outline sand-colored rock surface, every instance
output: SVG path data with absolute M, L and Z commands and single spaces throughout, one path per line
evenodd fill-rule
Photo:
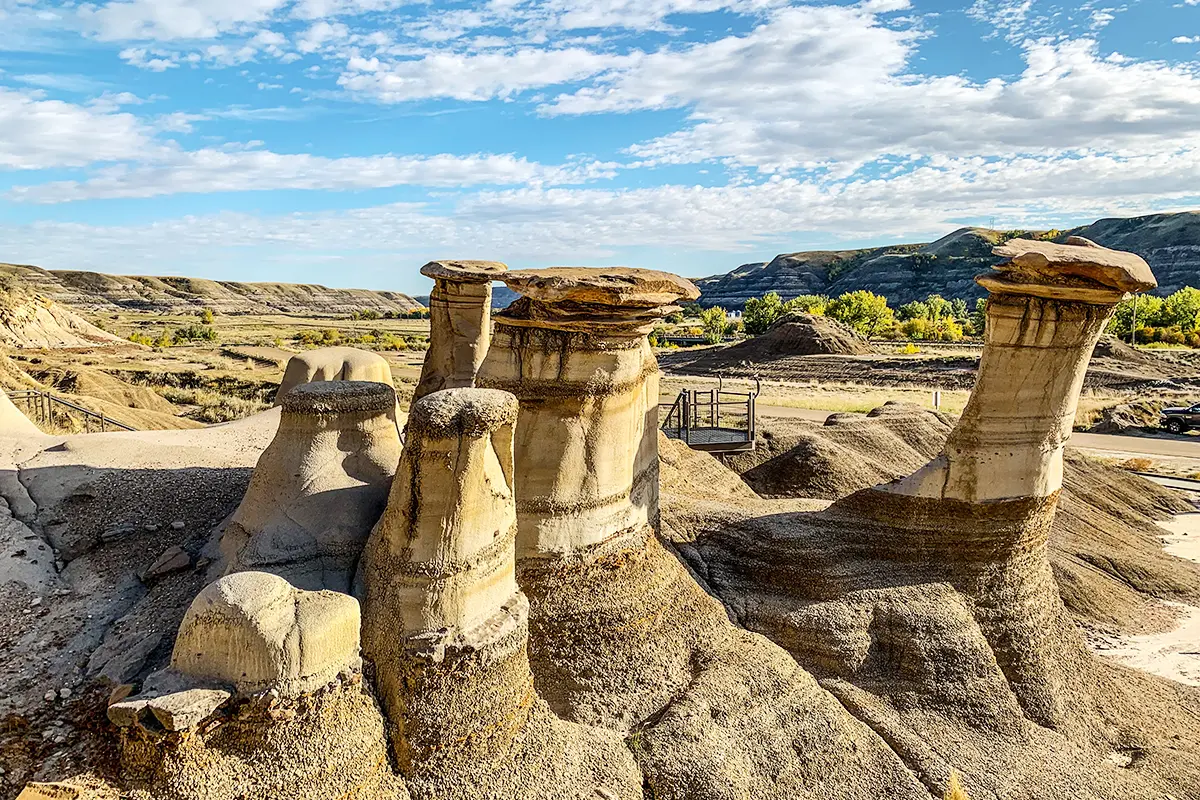
M 361 553 L 371 528 L 382 512 L 400 454 L 394 389 L 382 383 L 351 381 L 325 381 L 300 385 L 284 396 L 278 432 L 259 460 L 244 499 L 224 529 L 220 543 L 226 572 L 253 570 L 276 573 L 300 588 L 350 591 Z
M 369 544 L 363 569 L 366 594 L 364 652 L 374 665 L 382 702 L 393 724 L 391 739 L 396 762 L 414 797 L 463 798 L 506 796 L 535 798 L 580 797 L 641 798 L 641 776 L 620 737 L 558 720 L 534 693 L 527 655 L 528 603 L 514 581 L 516 518 L 513 490 L 513 428 L 518 412 L 516 397 L 496 390 L 452 389 L 429 394 L 414 405 L 408 428 L 408 441 L 388 508 Z
M 275 401 L 277 405 L 297 386 L 310 382 L 333 381 L 347 381 L 380 382 L 393 387 L 392 373 L 386 359 L 375 353 L 352 347 L 331 347 L 311 350 L 292 357 L 288 362 Z
M 357 668 L 360 616 L 358 602 L 348 595 L 330 591 L 309 592 L 296 589 L 278 576 L 260 572 L 243 572 L 223 577 L 205 588 L 191 605 L 181 625 L 172 653 L 171 668 L 181 674 L 218 685 L 231 685 L 238 691 L 246 694 L 272 689 L 292 696 L 330 684 L 341 672 Z
M 670 441 L 658 452 L 656 371 L 644 334 L 671 303 L 669 284 L 615 270 L 574 270 L 536 285 L 496 319 L 496 335 L 474 387 L 435 392 L 416 402 L 398 472 L 364 554 L 362 638 L 370 669 L 354 671 L 354 600 L 346 593 L 307 593 L 271 575 L 233 574 L 206 588 L 213 530 L 241 499 L 253 465 L 306 395 L 316 416 L 387 415 L 349 382 L 318 382 L 293 390 L 280 409 L 234 426 L 192 432 L 64 437 L 0 436 L 17 479 L 0 486 L 15 516 L 55 557 L 47 588 L 12 583 L 0 597 L 1 707 L 14 714 L 0 732 L 5 781 L 87 782 L 133 798 L 563 798 L 802 798 L 806 800 L 929 800 L 960 774 L 969 796 L 1010 800 L 1162 800 L 1200 795 L 1200 691 L 1101 660 L 1089 652 L 1075 621 L 1117 606 L 1084 571 L 1134 573 L 1170 503 L 1086 464 L 1063 467 L 1064 420 L 1077 401 L 1080 371 L 1116 289 L 1079 273 L 1021 272 L 1023 290 L 1044 281 L 1048 296 L 997 291 L 983 368 L 1009 380 L 981 377 L 974 409 L 957 421 L 890 408 L 870 418 L 834 418 L 827 441 L 847 456 L 890 448 L 895 464 L 858 465 L 825 481 L 797 457 L 771 479 L 781 495 L 818 486 L 829 499 L 759 498 L 719 462 Z M 1127 582 L 1145 584 L 1145 599 L 1190 589 L 1167 555 Z M 277 460 L 306 470 L 306 444 Z M 335 462 L 370 445 L 336 448 Z M 1081 598 L 1069 614 L 1061 596 Z M 299 609 L 316 596 L 311 619 Z
M 436 280 L 430 296 L 431 333 L 420 379 L 413 395 L 413 403 L 436 390 L 471 387 L 490 344 L 491 328 L 492 282 L 507 272 L 507 266 L 499 262 L 477 261 L 435 261 L 425 265 L 421 273 Z

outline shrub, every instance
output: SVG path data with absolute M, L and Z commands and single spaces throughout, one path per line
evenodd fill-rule
M 943 800 L 970 800 L 965 790 L 957 773 L 952 771 L 950 777 L 946 790 L 943 796 Z
M 746 333 L 752 336 L 756 336 L 765 332 L 784 312 L 783 302 L 777 292 L 770 292 L 760 298 L 751 298 L 746 301 L 743 313 L 743 321 Z
M 929 321 L 924 318 L 911 318 L 901 323 L 900 328 L 904 336 L 910 339 L 927 339 L 931 327 Z
M 1161 330 L 1159 341 L 1167 344 L 1178 345 L 1182 345 L 1186 343 L 1186 337 L 1182 330 L 1175 326 Z
M 1193 332 L 1188 334 L 1187 334 L 1185 343 L 1190 347 L 1195 348 L 1200 347 L 1200 333 Z
M 194 324 L 175 329 L 173 336 L 176 341 L 211 341 L 215 342 L 219 338 L 216 331 L 212 327 Z
M 1127 459 L 1120 466 L 1124 469 L 1135 472 L 1148 472 L 1154 464 L 1151 459 L 1139 457 Z
M 206 307 L 197 313 L 204 325 L 212 325 L 214 321 L 215 313 L 211 308 Z
M 919 347 L 912 342 L 908 342 L 901 348 L 900 353 L 908 355 L 920 353 L 921 351 Z

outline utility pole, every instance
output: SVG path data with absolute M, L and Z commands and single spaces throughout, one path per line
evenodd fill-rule
M 1136 293 L 1133 298 L 1133 307 L 1131 329 L 1131 346 L 1136 345 L 1137 313 L 1138 297 Z

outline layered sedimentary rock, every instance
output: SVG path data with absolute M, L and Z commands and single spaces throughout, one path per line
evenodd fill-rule
M 351 347 L 333 347 L 311 350 L 294 356 L 289 360 L 274 402 L 279 406 L 291 390 L 305 383 L 327 381 L 352 381 L 377 382 L 392 386 L 392 375 L 386 359 L 375 353 Z
M 487 261 L 435 261 L 425 265 L 420 272 L 436 281 L 430 296 L 430 338 L 420 380 L 414 392 L 413 402 L 433 392 L 445 389 L 470 387 L 488 349 L 491 335 L 490 322 L 492 295 L 491 282 L 508 270 L 505 264 Z
M 617 736 L 558 721 L 534 691 L 527 658 L 528 603 L 514 579 L 516 518 L 513 494 L 512 430 L 517 418 L 517 400 L 510 394 L 494 390 L 452 389 L 429 394 L 414 405 L 408 428 L 408 440 L 386 512 L 372 535 L 364 560 L 365 609 L 364 653 L 373 663 L 381 699 L 391 724 L 390 735 L 396 762 L 414 797 L 641 797 L 641 782 L 634 763 Z
M 694 286 L 668 273 L 618 268 L 596 270 L 564 268 L 508 272 L 502 279 L 524 297 L 496 316 L 494 340 L 477 379 L 480 385 L 512 391 L 522 402 L 515 449 L 520 482 L 517 549 L 519 558 L 587 557 L 607 548 L 621 549 L 626 539 L 640 544 L 655 517 L 658 369 L 646 336 L 653 322 L 672 309 L 672 303 L 697 297 Z
M 1185 796 L 1197 789 L 1194 767 L 1198 746 L 1161 721 L 1161 709 L 1180 699 L 1177 688 L 1097 662 L 1062 606 L 1047 556 L 1047 538 L 1062 481 L 1062 445 L 1069 432 L 1087 359 L 1113 305 L 1129 292 L 1153 287 L 1153 278 L 1142 259 L 1074 239 L 1066 245 L 1018 241 L 996 251 L 1009 259 L 978 281 L 991 292 L 985 346 L 977 388 L 942 452 L 908 478 L 857 492 L 819 513 L 788 513 L 722 524 L 710 533 L 694 530 L 682 550 L 744 624 L 783 645 L 856 715 L 882 734 L 932 792 L 940 792 L 951 770 L 962 772 L 971 796 L 1157 798 L 1167 791 Z M 1135 763 L 1136 769 L 1116 770 L 1110 765 Z
M 408 793 L 389 769 L 381 717 L 370 695 L 363 691 L 359 654 L 359 612 L 357 600 L 341 593 L 300 591 L 273 574 L 249 572 L 224 577 L 207 587 L 194 601 L 181 626 L 169 669 L 150 676 L 140 695 L 111 705 L 107 714 L 121 731 L 121 765 L 125 781 L 135 797 L 229 800 L 248 797 L 303 799 L 342 797 L 405 798 Z
M 671 275 L 634 270 L 574 269 L 509 273 L 503 280 L 525 296 L 496 317 L 496 334 L 477 381 L 513 391 L 522 400 L 516 435 L 518 580 L 530 599 L 530 655 L 536 690 L 561 717 L 629 732 L 650 795 L 661 798 L 740 796 L 819 798 L 917 797 L 926 792 L 898 759 L 775 645 L 732 625 L 725 610 L 657 540 L 657 367 L 645 341 L 652 321 L 676 300 L 694 297 L 695 289 Z M 711 758 L 710 743 L 720 742 L 721 758 Z
M 350 591 L 361 552 L 372 527 L 383 511 L 400 452 L 394 389 L 377 382 L 335 381 L 303 384 L 284 396 L 278 432 L 259 460 L 242 503 L 226 525 L 220 541 L 226 573 L 251 570 L 274 572 L 300 588 Z

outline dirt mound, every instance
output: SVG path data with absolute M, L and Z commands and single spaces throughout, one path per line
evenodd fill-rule
M 738 366 L 742 367 L 766 364 L 797 356 L 830 355 L 843 355 L 852 356 L 870 354 L 871 350 L 867 340 L 851 329 L 829 318 L 794 312 L 781 318 L 764 334 L 727 347 L 703 351 L 696 359 L 688 358 L 687 371 L 701 374 Z
M 1102 335 L 1093 352 L 1093 358 L 1102 358 L 1130 365 L 1149 367 L 1161 369 L 1166 366 L 1163 359 L 1154 354 L 1137 350 L 1111 335 Z
M 10 291 L 0 293 L 0 343 L 14 348 L 52 348 L 91 347 L 129 343 L 91 324 L 78 315 L 55 303 L 38 296 L 30 296 L 19 292 Z
M 87 396 L 126 407 L 153 411 L 175 415 L 176 409 L 174 405 L 157 393 L 146 387 L 129 384 L 101 371 L 84 367 L 70 368 L 55 367 L 43 370 L 31 370 L 29 374 L 42 384 L 65 393 Z
M 669 438 L 660 432 L 658 437 L 659 457 L 659 478 L 661 491 L 716 500 L 745 499 L 757 499 L 758 495 L 735 473 L 707 454 L 692 449 L 682 442 Z
M 1140 402 L 1118 404 L 1101 410 L 1097 420 L 1085 428 L 1086 432 L 1111 434 L 1117 434 L 1136 429 L 1157 429 L 1163 404 L 1159 402 L 1139 401 Z
M 1110 467 L 1068 450 L 1062 495 L 1051 533 L 1051 561 L 1065 605 L 1087 624 L 1133 631 L 1156 626 L 1161 612 L 1149 598 L 1195 603 L 1200 599 L 1200 566 L 1163 553 L 1160 530 L 1155 523 L 1175 514 L 1195 510 L 1179 494 L 1118 468 Z M 763 440 L 758 450 L 732 458 L 728 464 L 763 498 L 807 497 L 837 500 L 862 489 L 908 475 L 938 453 L 953 424 L 951 418 L 910 404 L 890 403 L 866 415 L 834 414 L 824 424 L 792 421 L 783 425 L 769 424 L 761 428 Z

